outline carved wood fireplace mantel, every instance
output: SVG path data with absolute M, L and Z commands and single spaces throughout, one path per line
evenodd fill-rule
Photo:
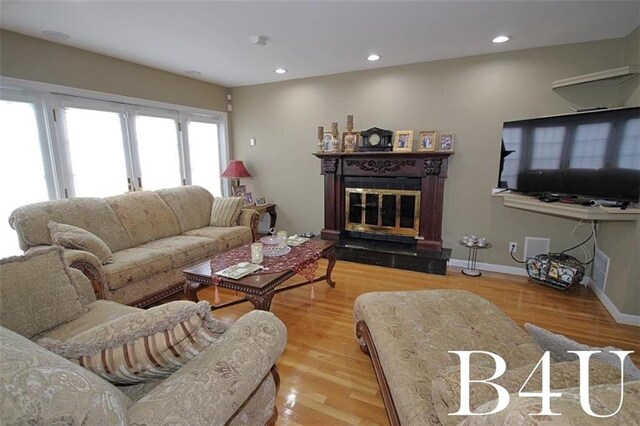
M 417 243 L 417 248 L 437 250 L 442 249 L 442 219 L 444 188 L 444 180 L 447 176 L 448 160 L 454 152 L 357 152 L 355 153 L 314 153 L 321 161 L 321 173 L 324 177 L 324 227 L 321 232 L 321 238 L 331 240 L 337 240 L 345 229 L 345 177 L 420 178 L 420 222 Z

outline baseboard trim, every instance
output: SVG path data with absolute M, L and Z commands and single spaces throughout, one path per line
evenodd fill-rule
M 586 280 L 588 285 L 604 306 L 617 323 L 622 324 L 636 326 L 640 326 L 640 316 L 636 315 L 622 313 L 608 297 L 606 294 L 596 287 L 591 279 L 587 276 Z M 527 277 L 528 275 L 524 267 L 517 267 L 477 262 L 476 269 L 483 271 L 489 271 Z M 467 267 L 467 260 L 457 259 L 449 259 L 449 265 L 462 268 Z
M 503 273 L 512 275 L 523 276 L 528 276 L 524 267 L 517 267 L 494 264 L 477 262 L 476 265 L 476 269 L 483 271 L 487 271 Z M 450 259 L 449 264 L 456 267 L 465 268 L 467 267 L 467 260 L 457 259 Z
M 587 284 L 605 307 L 617 323 L 635 326 L 640 326 L 640 316 L 636 315 L 622 313 L 608 297 L 604 292 L 600 290 L 590 278 L 587 278 Z

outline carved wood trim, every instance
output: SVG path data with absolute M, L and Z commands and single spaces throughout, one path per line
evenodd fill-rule
M 441 172 L 442 163 L 442 159 L 425 159 L 424 162 L 424 171 L 425 175 L 439 175 Z
M 277 407 L 274 402 L 274 406 L 272 415 L 267 422 L 265 426 L 275 426 L 278 416 L 278 412 Z
M 184 285 L 184 281 L 177 284 L 175 284 L 165 289 L 160 291 L 144 297 L 133 302 L 129 303 L 129 305 L 136 307 L 142 308 L 161 300 L 169 296 L 179 292 L 183 290 Z
M 96 299 L 100 300 L 105 299 L 104 288 L 102 281 L 101 281 L 99 272 L 94 266 L 87 262 L 81 261 L 75 261 L 69 266 L 80 271 L 88 278 L 91 283 Z
M 397 171 L 405 167 L 412 167 L 416 164 L 415 160 L 394 160 L 396 159 L 372 160 L 346 159 L 346 166 L 354 166 L 365 172 L 370 172 L 378 174 L 383 174 Z
M 389 421 L 392 426 L 400 426 L 400 421 L 391 393 L 389 386 L 383 371 L 379 356 L 370 332 L 365 321 L 361 320 L 356 323 L 356 336 L 364 340 L 366 345 L 366 349 L 361 346 L 362 351 L 369 354 L 373 365 L 375 374 L 379 385 Z
M 271 369 L 270 372 L 272 374 L 274 381 L 276 389 L 276 393 L 278 392 L 280 385 L 280 381 L 281 381 L 278 369 L 276 364 L 274 364 Z
M 324 158 L 326 159 L 322 159 L 322 172 L 323 174 L 332 173 L 337 173 L 338 159 L 334 158 Z

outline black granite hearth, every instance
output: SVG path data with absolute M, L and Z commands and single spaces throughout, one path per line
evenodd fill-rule
M 361 263 L 442 275 L 446 275 L 447 263 L 451 255 L 451 249 L 444 248 L 440 251 L 417 249 L 415 243 L 392 241 L 384 241 L 341 236 L 336 245 L 336 251 L 337 259 Z

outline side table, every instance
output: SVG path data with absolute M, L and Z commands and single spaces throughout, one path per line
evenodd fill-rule
M 264 217 L 265 213 L 270 215 L 270 222 L 269 229 L 275 228 L 277 218 L 277 214 L 275 208 L 277 204 L 265 204 L 267 205 L 255 206 L 250 207 L 254 209 L 260 214 L 259 219 L 260 221 Z
M 477 255 L 479 249 L 487 249 L 491 248 L 491 244 L 487 242 L 483 245 L 479 245 L 477 241 L 470 245 L 468 242 L 460 241 L 459 239 L 458 244 L 469 249 L 468 254 L 467 267 L 462 269 L 462 274 L 473 277 L 481 276 L 481 272 L 476 269 Z

